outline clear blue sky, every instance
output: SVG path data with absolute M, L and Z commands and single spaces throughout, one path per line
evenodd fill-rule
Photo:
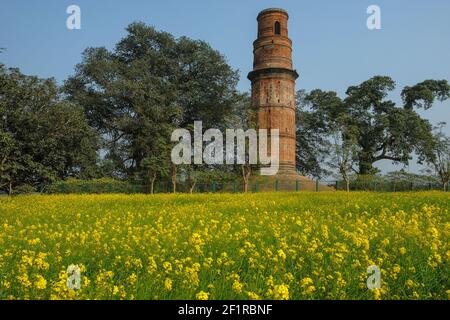
M 231 66 L 241 71 L 240 90 L 248 90 L 250 86 L 246 76 L 252 67 L 252 44 L 256 36 L 256 16 L 260 10 L 269 7 L 282 7 L 290 12 L 290 35 L 294 45 L 294 64 L 301 75 L 296 88 L 335 90 L 342 96 L 348 86 L 359 83 L 375 75 L 390 75 L 397 83 L 398 90 L 390 98 L 399 103 L 399 92 L 402 87 L 428 79 L 450 79 L 450 0 L 421 1 L 417 0 L 344 0 L 340 1 L 324 0 L 309 1 L 243 0 L 194 0 L 190 1 L 122 0 L 46 0 L 36 1 L 14 0 L 0 0 L 0 46 L 8 50 L 0 55 L 0 61 L 10 67 L 19 67 L 24 73 L 56 78 L 60 82 L 73 73 L 74 67 L 80 61 L 82 51 L 88 46 L 105 46 L 110 49 L 125 35 L 124 28 L 133 21 L 141 21 L 178 36 L 185 35 L 192 38 L 205 40 L 226 56 Z M 382 30 L 369 31 L 366 26 L 366 8 L 372 4 L 380 5 L 382 16 Z M 69 31 L 66 27 L 66 8 L 72 4 L 80 5 L 82 14 L 82 29 Z M 450 121 L 450 101 L 420 114 L 434 122 Z M 384 164 L 385 169 L 391 169 L 390 165 Z M 450 135 L 450 123 L 446 129 Z

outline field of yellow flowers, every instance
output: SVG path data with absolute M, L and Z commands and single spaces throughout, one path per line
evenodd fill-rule
M 450 197 L 448 193 L 431 192 L 421 193 L 322 193 L 207 194 L 201 195 L 83 195 L 29 196 L 0 199 L 0 299 L 448 299 L 450 295 Z M 367 290 L 367 268 L 373 264 L 381 269 L 381 289 Z M 80 290 L 67 289 L 67 268 L 76 264 L 81 270 Z

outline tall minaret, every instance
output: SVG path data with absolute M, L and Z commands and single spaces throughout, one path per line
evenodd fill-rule
M 279 129 L 280 135 L 280 167 L 279 174 L 295 174 L 296 159 L 295 84 L 298 74 L 293 68 L 292 59 L 292 42 L 288 37 L 288 13 L 282 9 L 272 8 L 261 11 L 257 17 L 258 25 L 258 37 L 254 44 L 254 64 L 253 71 L 249 73 L 248 78 L 252 84 L 252 105 L 258 109 L 257 121 L 259 129 Z

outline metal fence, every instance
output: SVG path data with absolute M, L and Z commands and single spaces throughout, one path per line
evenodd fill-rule
M 287 181 L 281 180 L 274 180 L 276 181 L 261 183 L 257 182 L 249 183 L 247 187 L 247 192 L 290 192 L 311 191 L 315 192 L 328 191 L 347 191 L 346 184 L 342 181 L 325 181 L 291 180 Z M 101 183 L 94 183 L 90 184 L 70 185 L 63 184 L 55 185 L 50 188 L 44 187 L 39 191 L 43 193 L 58 194 L 77 194 L 81 193 L 90 194 L 117 193 L 131 194 L 150 193 L 150 188 L 146 185 L 122 183 L 121 184 Z M 443 186 L 435 183 L 419 183 L 404 181 L 376 182 L 357 182 L 350 183 L 350 191 L 394 192 L 407 192 L 436 190 L 443 191 Z M 196 184 L 193 186 L 187 183 L 177 182 L 176 187 L 176 193 L 240 193 L 245 192 L 245 184 L 236 182 L 230 183 L 218 183 L 216 182 Z M 154 193 L 172 193 L 174 192 L 172 183 L 168 182 L 159 182 L 154 184 Z

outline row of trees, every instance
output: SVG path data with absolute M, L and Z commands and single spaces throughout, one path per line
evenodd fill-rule
M 189 183 L 191 190 L 199 183 L 214 180 L 230 181 L 240 176 L 246 186 L 252 169 L 248 166 L 174 166 L 170 160 L 171 134 L 176 127 L 192 130 L 194 121 L 202 120 L 204 128 L 247 128 L 254 126 L 249 95 L 237 91 L 238 72 L 230 67 L 224 57 L 203 41 L 196 41 L 183 37 L 176 39 L 171 35 L 140 23 L 134 23 L 127 27 L 127 35 L 111 51 L 104 48 L 89 48 L 84 52 L 82 62 L 76 66 L 75 74 L 58 87 L 54 80 L 23 75 L 18 69 L 8 69 L 0 63 L 0 189 L 12 193 L 14 189 L 43 184 L 72 177 L 83 179 L 106 177 L 129 180 L 147 184 L 151 193 L 156 180 L 171 180 L 174 192 L 180 178 Z M 340 173 L 346 182 L 352 174 L 370 175 L 376 173 L 375 163 L 384 159 L 407 165 L 414 153 L 418 155 L 420 162 L 431 164 L 443 183 L 449 179 L 450 142 L 441 130 L 434 133 L 431 124 L 417 113 L 418 108 L 430 108 L 436 100 L 443 101 L 450 97 L 450 88 L 447 81 L 428 80 L 402 91 L 403 106 L 397 106 L 385 97 L 396 87 L 394 81 L 388 77 L 375 77 L 357 86 L 350 87 L 343 100 L 334 92 L 315 90 L 309 93 L 300 90 L 297 95 L 298 119 L 298 170 L 305 175 L 322 179 L 333 172 Z

